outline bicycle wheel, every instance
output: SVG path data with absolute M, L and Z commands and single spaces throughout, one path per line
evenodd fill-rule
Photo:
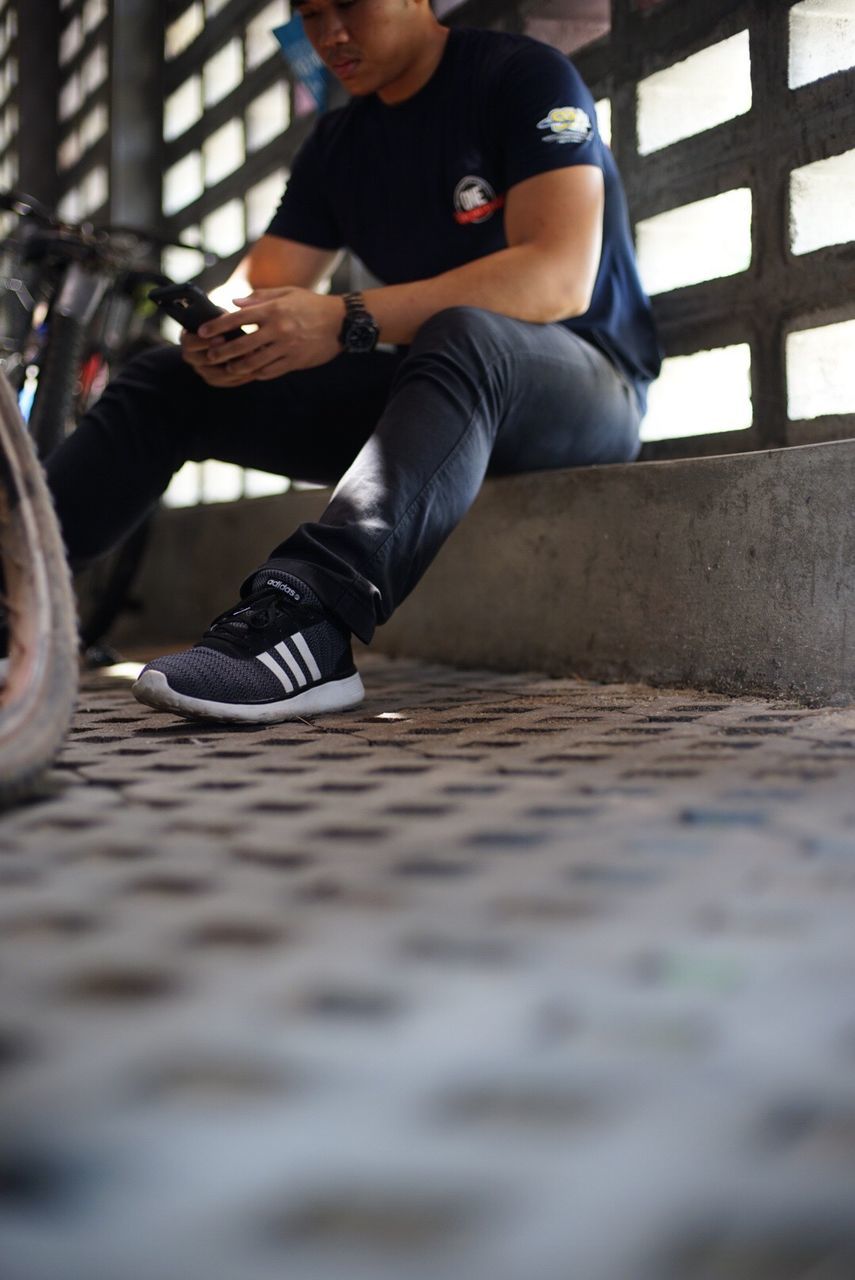
M 40 458 L 45 459 L 73 428 L 78 382 L 86 339 L 86 329 L 76 317 L 55 312 L 50 319 L 50 330 L 43 364 L 40 370 L 38 386 L 29 421 L 29 430 L 34 440 Z
M 86 651 L 105 641 L 113 624 L 123 612 L 133 610 L 136 604 L 131 598 L 131 592 L 147 547 L 152 523 L 151 517 L 146 517 L 117 548 L 90 566 L 76 573 L 74 579 L 80 623 L 80 640 L 82 649 Z
M 74 583 L 78 606 L 81 647 L 90 660 L 99 649 L 109 655 L 109 631 L 124 612 L 132 612 L 140 606 L 133 598 L 132 591 L 147 549 L 154 515 L 150 514 L 114 549 L 90 565 L 75 572 Z M 81 389 L 83 401 L 76 406 L 76 417 L 81 416 L 98 398 L 114 375 L 133 357 L 153 349 L 173 345 L 156 335 L 143 332 L 126 344 L 119 354 L 112 359 L 102 357 L 96 380 L 101 386 L 93 395 L 85 377 Z
M 22 799 L 33 791 L 64 742 L 76 701 L 78 674 L 76 627 L 69 572 L 58 526 L 44 478 L 8 382 L 0 374 L 0 564 L 3 573 L 9 632 L 9 662 L 4 686 L 0 690 L 0 807 Z

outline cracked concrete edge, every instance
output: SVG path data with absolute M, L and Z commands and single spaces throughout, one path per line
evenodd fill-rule
M 490 480 L 419 586 L 373 641 L 377 651 L 459 665 L 703 688 L 724 692 L 795 696 L 807 702 L 850 703 L 855 692 L 855 627 L 850 625 L 855 589 L 855 537 L 850 516 L 855 440 L 746 454 L 538 473 Z M 318 518 L 328 493 L 312 489 L 272 498 L 160 513 L 140 589 L 144 611 L 117 633 L 118 642 L 196 637 L 209 618 L 233 601 L 237 582 L 297 523 Z

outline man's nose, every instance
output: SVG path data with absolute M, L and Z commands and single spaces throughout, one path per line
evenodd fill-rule
M 345 23 L 340 14 L 331 8 L 323 13 L 321 20 L 321 28 L 319 36 L 319 43 L 325 48 L 341 43 L 349 38 Z

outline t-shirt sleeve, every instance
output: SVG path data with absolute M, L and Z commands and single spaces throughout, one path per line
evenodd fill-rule
M 497 76 L 493 94 L 493 109 L 499 130 L 498 142 L 505 190 L 537 174 L 575 165 L 593 165 L 602 169 L 604 164 L 603 144 L 598 128 L 594 99 L 575 67 L 565 56 L 550 46 L 530 41 L 517 51 Z
M 301 147 L 295 159 L 289 180 L 277 210 L 267 229 L 266 234 L 287 238 L 309 246 L 326 249 L 338 249 L 342 247 L 342 238 L 328 196 L 329 184 L 323 161 L 323 147 L 317 129 Z

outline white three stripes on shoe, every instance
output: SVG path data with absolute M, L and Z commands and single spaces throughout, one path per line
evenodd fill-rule
M 274 650 L 257 655 L 257 659 L 272 672 L 280 682 L 287 693 L 293 692 L 294 686 L 286 673 L 273 656 L 274 652 L 282 658 L 295 678 L 299 687 L 307 685 L 307 679 L 296 658 L 282 641 L 277 644 Z M 321 672 L 309 647 L 302 634 L 298 632 L 290 638 L 301 656 L 313 680 L 321 680 Z
M 290 638 L 297 648 L 314 680 L 318 680 L 322 679 L 321 672 L 307 643 L 301 633 L 297 632 Z
M 292 655 L 284 643 L 280 642 L 275 647 L 275 651 L 283 658 L 295 677 L 300 687 L 307 685 L 307 679 L 297 661 Z

